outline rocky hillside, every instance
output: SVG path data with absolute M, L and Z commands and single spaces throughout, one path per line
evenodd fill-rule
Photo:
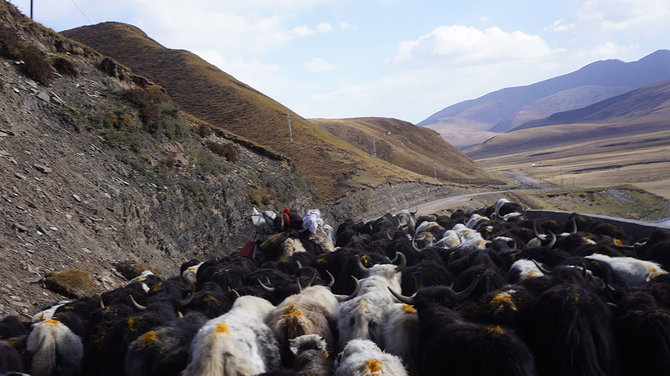
M 0 246 L 2 285 L 0 289 L 0 316 L 11 314 L 32 314 L 41 307 L 64 298 L 43 287 L 54 275 L 48 274 L 77 268 L 92 279 L 87 294 L 126 283 L 116 269 L 120 264 L 151 265 L 152 269 L 172 275 L 181 262 L 197 256 L 202 259 L 228 253 L 254 236 L 249 217 L 253 206 L 279 208 L 290 206 L 303 210 L 318 206 L 313 190 L 291 161 L 246 140 L 234 137 L 182 113 L 161 88 L 96 52 L 30 21 L 7 2 L 0 1 Z

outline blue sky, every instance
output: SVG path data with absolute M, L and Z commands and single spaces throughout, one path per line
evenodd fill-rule
M 670 0 L 507 0 L 503 1 L 401 0 L 117 0 L 113 2 L 94 0 L 70 0 L 60 1 L 34 0 L 34 19 L 55 31 L 108 21 L 125 22 L 139 27 L 152 38 L 169 48 L 189 50 L 305 117 L 337 118 L 367 116 L 392 117 L 416 123 L 447 106 L 506 87 L 529 84 L 573 71 L 596 60 L 615 58 L 632 62 L 656 50 L 669 48 L 670 22 Z M 31 0 L 9 0 L 28 16 Z

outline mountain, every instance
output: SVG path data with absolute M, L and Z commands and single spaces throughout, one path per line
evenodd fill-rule
M 580 109 L 557 113 L 541 120 L 529 122 L 508 133 L 499 135 L 467 150 L 468 156 L 475 159 L 489 158 L 502 155 L 518 153 L 524 151 L 554 148 L 573 144 L 618 138 L 625 143 L 627 138 L 639 138 L 647 133 L 645 143 L 636 142 L 628 148 L 630 152 L 650 142 L 657 144 L 660 140 L 668 144 L 665 133 L 670 132 L 670 80 L 664 80 L 600 102 Z
M 635 62 L 625 63 L 619 60 L 605 60 L 592 63 L 574 72 L 530 85 L 502 89 L 485 95 L 479 98 L 462 102 L 448 107 L 432 115 L 418 124 L 436 130 L 448 141 L 457 146 L 461 147 L 477 143 L 498 133 L 506 132 L 528 121 L 544 118 L 554 113 L 583 107 L 637 88 L 670 78 L 670 50 L 659 50 Z
M 378 186 L 385 183 L 406 181 L 427 182 L 433 175 L 428 171 L 417 173 L 378 159 L 370 159 L 368 153 L 353 147 L 348 143 L 330 133 L 317 123 L 311 123 L 289 109 L 210 64 L 188 51 L 168 49 L 156 42 L 139 29 L 131 25 L 110 22 L 65 31 L 61 34 L 87 45 L 113 58 L 164 87 L 168 93 L 183 110 L 222 129 L 235 133 L 289 158 L 297 164 L 300 170 L 316 188 L 320 197 L 325 200 L 333 200 L 354 189 Z M 290 115 L 293 143 L 289 138 L 289 120 L 286 115 Z M 484 172 L 479 168 L 474 175 L 483 178 Z
M 568 124 L 581 123 L 638 121 L 664 109 L 670 101 L 670 80 L 666 80 L 634 90 L 618 96 L 604 100 L 595 104 L 574 110 L 555 113 L 546 118 L 527 122 L 512 130 L 513 131 L 536 127 L 540 127 L 559 124 Z
M 433 174 L 453 182 L 467 182 L 479 174 L 480 167 L 451 145 L 442 139 L 438 133 L 432 130 L 416 126 L 408 122 L 389 118 L 371 118 L 331 119 L 310 119 L 310 121 L 323 127 L 337 137 L 343 139 L 355 147 L 367 153 L 374 153 L 377 158 L 418 173 Z

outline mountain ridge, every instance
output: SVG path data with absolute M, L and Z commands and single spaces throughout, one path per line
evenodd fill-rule
M 447 140 L 452 133 L 471 131 L 501 133 L 508 131 L 526 121 L 535 119 L 518 118 L 517 114 L 521 109 L 532 107 L 539 101 L 559 92 L 583 86 L 598 86 L 603 93 L 610 88 L 615 88 L 608 97 L 621 94 L 622 90 L 632 90 L 670 77 L 670 50 L 658 50 L 634 62 L 625 63 L 614 59 L 597 61 L 589 64 L 576 71 L 529 85 L 505 88 L 486 94 L 478 98 L 465 101 L 446 107 L 417 124 L 439 131 Z M 553 113 L 586 106 L 602 100 L 603 95 L 592 98 L 585 98 L 579 102 L 571 103 L 569 108 L 553 107 L 550 113 L 537 112 L 541 119 Z M 487 137 L 482 136 L 476 139 L 480 142 Z M 456 146 L 469 144 L 465 141 Z
M 365 152 L 359 150 L 333 135 L 317 124 L 313 124 L 284 106 L 188 51 L 167 49 L 133 26 L 117 23 L 104 23 L 65 31 L 61 33 L 94 48 L 112 57 L 163 86 L 180 106 L 185 111 L 218 127 L 240 135 L 295 160 L 300 169 L 318 190 L 320 196 L 327 201 L 343 196 L 349 190 L 378 185 L 389 182 L 394 183 L 409 181 L 424 182 L 432 181 L 432 176 L 425 173 L 417 173 L 380 160 L 371 161 Z M 290 115 L 294 142 L 289 142 L 288 131 L 288 120 L 286 115 Z M 485 174 L 479 169 L 476 174 L 483 178 Z
M 670 125 L 667 120 L 670 116 L 670 78 L 576 110 L 557 113 L 538 121 L 529 122 L 518 128 L 505 134 L 501 134 L 465 151 L 471 158 L 480 159 L 538 149 L 544 149 L 568 144 L 622 137 L 626 135 L 637 136 L 670 130 Z

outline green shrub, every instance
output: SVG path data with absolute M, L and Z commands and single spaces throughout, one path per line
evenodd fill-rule
M 198 135 L 199 133 L 200 137 L 205 138 L 212 134 L 213 133 L 212 128 L 204 124 L 200 124 L 199 128 L 198 129 Z
M 152 133 L 160 132 L 170 139 L 177 141 L 183 141 L 189 130 L 189 127 L 181 116 L 178 108 L 168 97 L 161 87 L 155 85 L 145 88 L 134 88 L 126 91 L 124 97 L 136 106 L 140 111 L 140 117 L 145 131 Z
M 45 54 L 35 46 L 26 44 L 18 38 L 15 31 L 6 26 L 0 26 L 0 54 L 8 59 L 21 60 L 25 63 L 22 66 L 23 73 L 27 76 L 43 85 L 48 85 L 53 78 L 53 70 Z
M 116 113 L 117 118 L 115 126 L 116 129 L 123 130 L 131 132 L 135 132 L 141 130 L 141 124 L 134 114 L 128 113 Z
M 27 45 L 21 52 L 21 58 L 24 62 L 23 69 L 27 76 L 43 85 L 49 85 L 54 76 L 54 71 L 45 54 L 35 46 L 31 45 Z
M 88 116 L 89 123 L 94 127 L 98 129 L 114 129 L 129 132 L 137 132 L 141 127 L 141 126 L 134 114 L 122 112 L 110 112 L 101 113 Z
M 176 118 L 168 115 L 161 116 L 158 125 L 158 129 L 167 137 L 172 140 L 181 142 L 185 140 L 186 135 L 188 134 L 189 128 L 181 116 L 180 117 L 178 113 Z
M 137 133 L 118 130 L 111 128 L 113 129 L 109 129 L 105 135 L 105 139 L 112 144 L 117 145 L 121 144 L 129 146 L 133 151 L 138 152 L 142 151 L 145 147 L 145 143 L 144 139 L 141 135 Z
M 107 129 L 114 128 L 116 121 L 116 115 L 112 112 L 107 112 L 105 113 L 101 113 L 89 115 L 88 118 L 90 125 L 98 129 Z
M 80 73 L 76 66 L 68 59 L 64 57 L 54 57 L 51 62 L 52 66 L 60 73 L 64 75 L 68 75 L 74 77 L 79 77 Z
M 202 149 L 197 152 L 197 164 L 198 170 L 202 173 L 208 173 L 213 175 L 217 175 L 221 171 L 221 167 L 218 160 L 213 154 L 206 150 Z
M 0 55 L 6 58 L 15 60 L 20 59 L 21 51 L 25 48 L 25 44 L 18 38 L 16 34 L 13 30 L 6 26 L 2 25 L 0 28 Z
M 208 142 L 207 145 L 210 150 L 214 153 L 221 156 L 225 157 L 228 162 L 234 163 L 237 161 L 237 157 L 239 153 L 239 148 L 232 143 L 226 143 Z
M 123 154 L 116 154 L 116 159 L 130 166 L 135 170 L 142 174 L 146 174 L 146 170 L 143 165 L 139 160 L 135 159 Z
M 186 190 L 192 194 L 198 201 L 204 205 L 210 205 L 211 201 L 210 197 L 204 186 L 199 182 L 192 180 L 186 180 L 181 182 L 181 186 Z

